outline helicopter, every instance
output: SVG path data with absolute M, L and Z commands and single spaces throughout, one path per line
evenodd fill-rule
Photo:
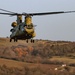
M 33 16 L 37 16 L 48 15 L 56 14 L 69 13 L 75 12 L 75 11 L 65 11 L 51 12 L 37 13 L 22 13 L 22 14 L 9 11 L 8 10 L 0 9 L 1 11 L 5 11 L 5 13 L 1 12 L 0 13 L 0 14 L 5 15 L 17 16 L 17 18 L 16 22 L 12 22 L 11 26 L 14 27 L 10 30 L 11 34 L 10 37 L 10 41 L 11 43 L 13 39 L 15 43 L 16 42 L 19 40 L 26 40 L 27 44 L 28 42 L 29 38 L 30 39 L 32 44 L 33 42 L 34 44 L 34 39 L 33 39 L 36 35 L 35 30 L 35 26 L 37 26 L 33 24 L 32 19 Z M 25 18 L 24 22 L 22 22 L 22 16 L 25 16 Z

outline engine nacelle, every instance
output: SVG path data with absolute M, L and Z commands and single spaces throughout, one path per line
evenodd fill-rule
M 16 21 L 15 23 L 14 21 L 11 25 L 12 27 L 16 27 L 17 25 Z

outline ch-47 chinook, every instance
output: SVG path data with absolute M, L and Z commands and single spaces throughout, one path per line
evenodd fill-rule
M 14 21 L 11 25 L 13 28 L 9 31 L 12 32 L 10 36 L 10 42 L 11 42 L 13 38 L 14 42 L 17 42 L 19 40 L 26 40 L 27 44 L 28 43 L 28 39 L 31 39 L 31 42 L 34 43 L 33 37 L 34 38 L 36 36 L 34 28 L 35 26 L 32 22 L 32 16 L 37 16 L 46 15 L 59 14 L 66 13 L 70 13 L 75 12 L 75 11 L 65 11 L 51 12 L 37 13 L 22 13 L 22 14 L 9 11 L 8 10 L 0 9 L 1 11 L 5 11 L 7 13 L 0 12 L 0 14 L 5 15 L 17 16 L 17 19 L 15 23 Z M 25 20 L 23 23 L 22 20 L 22 16 L 25 16 Z

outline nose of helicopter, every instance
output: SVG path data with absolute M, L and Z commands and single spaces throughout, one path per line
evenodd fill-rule
M 29 28 L 25 27 L 24 26 L 24 30 L 29 34 L 32 34 L 34 32 L 34 28 L 27 29 Z

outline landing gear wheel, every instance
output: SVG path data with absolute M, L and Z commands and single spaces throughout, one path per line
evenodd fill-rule
M 10 42 L 12 42 L 12 39 L 10 37 Z
M 34 44 L 34 39 L 33 42 Z
M 18 41 L 16 37 L 16 43 Z
M 28 39 L 26 41 L 28 44 Z
M 34 40 L 31 39 L 31 43 L 34 43 Z
M 31 44 L 33 40 L 31 38 Z
M 18 41 L 17 38 L 14 38 L 14 42 L 17 42 Z

